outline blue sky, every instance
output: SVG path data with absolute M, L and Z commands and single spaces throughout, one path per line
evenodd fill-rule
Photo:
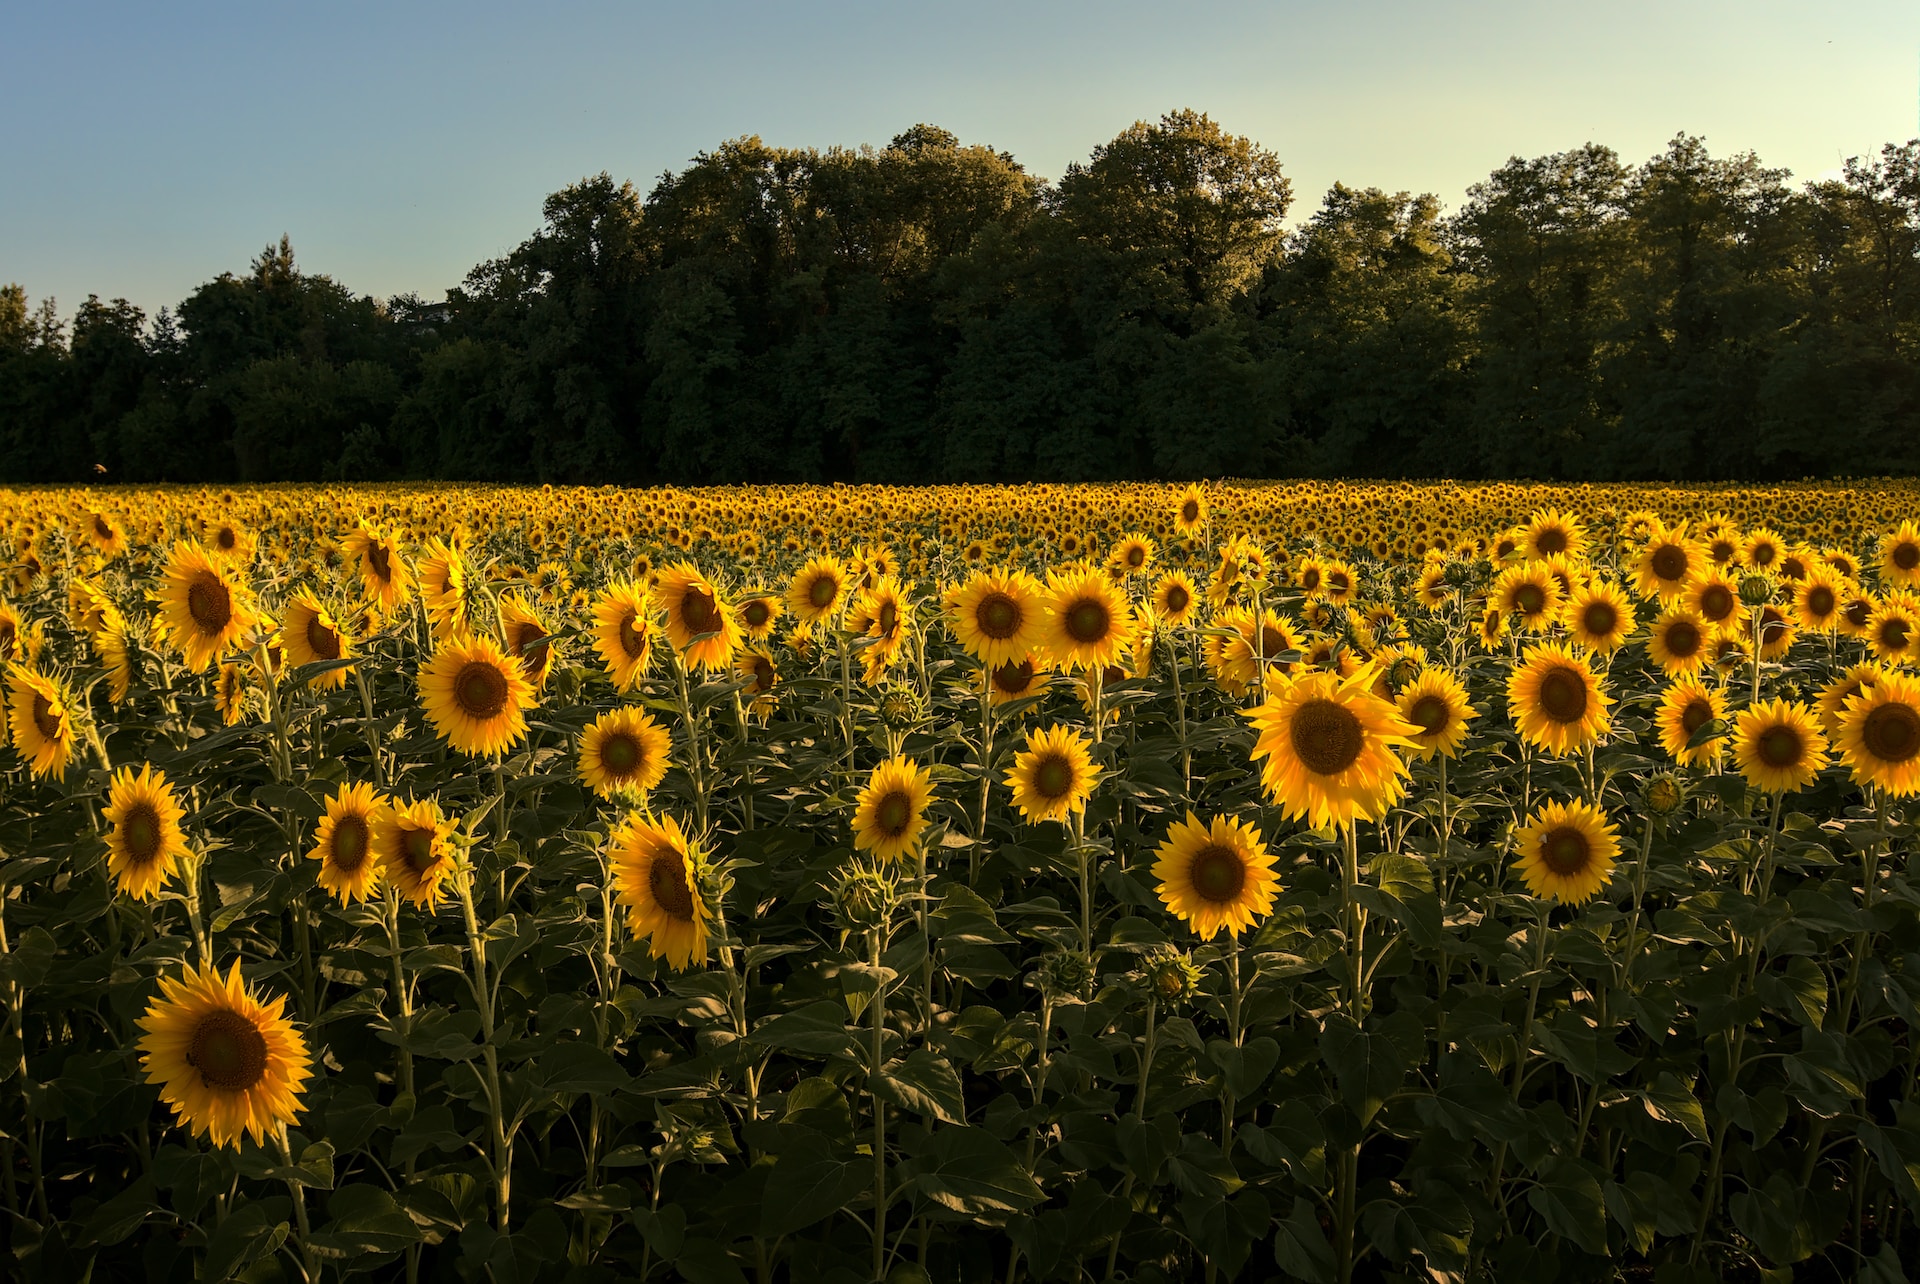
M 1704 135 L 1716 155 L 1748 149 L 1806 179 L 1836 169 L 1843 158 L 1920 134 L 1920 8 L 1908 0 L 1426 3 L 1075 3 L 857 4 L 655 3 L 99 4 L 73 0 L 0 9 L 0 78 L 10 98 L 0 133 L 0 278 L 57 298 L 65 315 L 88 293 L 128 297 L 152 313 L 287 232 L 303 265 L 365 293 L 438 295 L 477 262 L 506 252 L 537 227 L 544 194 L 603 168 L 640 186 L 724 139 L 754 132 L 779 146 L 880 143 L 919 120 L 1007 151 L 1049 179 L 1133 121 L 1189 105 L 1277 151 L 1296 187 L 1295 217 L 1310 215 L 1331 182 L 1433 191 L 1450 207 L 1502 160 L 1600 141 L 1639 161 L 1681 129 Z

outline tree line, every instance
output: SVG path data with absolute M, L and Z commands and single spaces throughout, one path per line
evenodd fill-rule
M 124 300 L 87 299 L 69 322 L 13 285 L 0 292 L 0 479 L 15 481 L 463 480 L 605 482 L 1084 480 L 1303 475 L 1725 479 L 1909 473 L 1920 469 L 1920 139 L 1847 162 L 1840 177 L 1798 184 L 1749 153 L 1720 158 L 1686 134 L 1638 166 L 1599 145 L 1503 164 L 1448 214 L 1434 196 L 1334 186 L 1311 218 L 1288 230 L 1293 190 L 1273 152 L 1184 110 L 1131 127 L 1049 184 L 1004 153 L 919 124 L 881 148 L 777 149 L 752 136 L 728 142 L 640 192 L 601 173 L 546 198 L 541 228 L 505 257 L 479 265 L 440 301 L 374 298 L 299 268 L 287 238 L 151 319 Z

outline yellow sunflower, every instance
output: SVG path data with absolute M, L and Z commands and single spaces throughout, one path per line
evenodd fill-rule
M 754 641 L 763 641 L 771 635 L 784 608 L 783 603 L 779 597 L 770 593 L 759 592 L 745 598 L 736 605 L 736 617 L 745 638 Z
M 750 682 L 743 694 L 751 703 L 751 711 L 758 715 L 768 714 L 775 706 L 776 700 L 772 693 L 780 678 L 776 661 L 769 651 L 759 648 L 744 648 L 736 660 L 735 672 Z
M 291 663 L 295 666 L 345 659 L 353 653 L 351 633 L 334 618 L 310 588 L 302 588 L 288 601 L 281 631 L 281 637 Z M 338 689 L 344 686 L 348 675 L 345 666 L 322 674 L 310 684 L 319 689 Z
M 690 563 L 679 562 L 659 572 L 653 593 L 654 600 L 664 612 L 669 641 L 685 658 L 688 664 L 708 670 L 728 668 L 741 641 L 740 628 L 732 609 L 718 589 Z
M 1153 873 L 1159 881 L 1158 894 L 1172 915 L 1188 922 L 1198 937 L 1211 939 L 1224 929 L 1234 936 L 1253 928 L 1259 919 L 1271 913 L 1280 883 L 1273 869 L 1274 860 L 1256 827 L 1223 815 L 1204 825 L 1190 809 L 1184 822 L 1171 824 L 1166 840 L 1156 849 Z
M 1155 554 L 1155 543 L 1145 535 L 1137 533 L 1128 533 L 1117 542 L 1108 557 L 1107 564 L 1110 571 L 1123 576 L 1144 575 L 1151 567 Z
M 634 814 L 611 835 L 608 855 L 616 900 L 626 908 L 629 928 L 636 935 L 648 938 L 650 954 L 681 970 L 706 960 L 708 911 L 700 886 L 705 860 L 699 848 L 690 842 L 675 817 L 667 816 L 656 819 Z
M 955 638 L 965 650 L 991 669 L 1025 659 L 1040 647 L 1046 635 L 1045 593 L 1038 582 L 1024 571 L 976 571 L 948 597 L 947 614 Z
M 875 768 L 857 799 L 852 825 L 856 850 L 871 850 L 877 859 L 888 862 L 914 853 L 927 823 L 925 812 L 931 797 L 931 774 L 908 757 L 895 757 Z
M 595 648 L 617 691 L 630 691 L 643 674 L 651 656 L 652 643 L 648 615 L 646 590 L 631 580 L 611 585 L 594 604 Z
M 1768 602 L 1758 608 L 1761 658 L 1768 660 L 1781 660 L 1788 653 L 1797 637 L 1797 630 L 1783 608 Z
M 317 878 L 319 885 L 336 895 L 342 905 L 369 898 L 379 881 L 380 867 L 374 851 L 374 832 L 389 801 L 367 783 L 355 785 L 343 784 L 327 801 L 308 858 L 322 862 Z
M 144 765 L 137 775 L 130 766 L 119 768 L 113 775 L 104 815 L 110 827 L 107 837 L 108 867 L 118 889 L 141 901 L 152 897 L 171 877 L 188 850 L 179 822 L 185 814 L 163 773 Z
M 787 603 L 798 621 L 810 623 L 830 617 L 837 612 L 847 599 L 850 583 L 849 571 L 836 557 L 811 557 L 792 580 L 787 591 Z
M 1532 895 L 1549 898 L 1560 904 L 1580 905 L 1597 894 L 1609 884 L 1619 852 L 1618 832 L 1602 812 L 1585 801 L 1568 804 L 1549 803 L 1538 809 L 1518 834 L 1516 845 L 1520 855 L 1513 868 L 1523 877 Z
M 1562 621 L 1572 641 L 1591 653 L 1605 655 L 1619 649 L 1637 626 L 1633 603 L 1619 587 L 1607 581 L 1595 578 L 1576 589 L 1562 609 Z
M 145 1076 L 193 1136 L 207 1135 L 216 1147 L 237 1146 L 243 1133 L 259 1144 L 302 1113 L 301 1090 L 312 1074 L 306 1041 L 283 1014 L 284 996 L 266 1003 L 243 983 L 237 961 L 224 979 L 211 967 L 185 971 L 179 979 L 161 977 L 161 993 L 138 1023 L 144 1034 L 139 1043 Z
M 1176 499 L 1174 511 L 1174 525 L 1179 534 L 1186 536 L 1194 535 L 1208 521 L 1209 507 L 1203 490 L 1196 484 L 1187 486 Z
M 499 756 L 526 736 L 525 710 L 534 704 L 533 691 L 518 661 L 509 658 L 489 636 L 451 639 L 437 648 L 417 677 L 421 704 L 437 734 L 460 752 L 481 756 Z
M 1826 632 L 1837 628 L 1850 585 L 1825 567 L 1816 567 L 1794 585 L 1794 608 L 1799 626 L 1809 632 Z
M 1842 714 L 1848 700 L 1883 677 L 1886 671 L 1875 661 L 1863 661 L 1852 666 L 1822 688 L 1816 702 L 1822 728 L 1831 743 L 1837 742 Z
M 1920 610 L 1907 594 L 1897 593 L 1884 596 L 1868 620 L 1866 637 L 1875 657 L 1883 663 L 1896 665 L 1910 663 L 1920 651 Z
M 1096 570 L 1084 567 L 1051 574 L 1046 602 L 1044 649 L 1062 669 L 1098 668 L 1103 670 L 1119 663 L 1131 648 L 1131 615 L 1124 595 L 1108 578 Z
M 1455 757 L 1465 740 L 1468 722 L 1480 713 L 1470 704 L 1465 687 L 1452 672 L 1436 667 L 1427 667 L 1399 693 L 1396 704 L 1405 721 L 1415 729 L 1407 736 L 1418 758 L 1425 761 L 1437 754 L 1450 759 Z
M 1882 586 L 1898 586 L 1920 588 L 1920 527 L 1908 519 L 1880 542 L 1878 553 L 1879 576 Z
M 1725 632 L 1742 632 L 1747 628 L 1748 610 L 1740 598 L 1738 584 L 1729 574 L 1718 569 L 1698 576 L 1690 582 L 1682 596 L 1681 601 L 1693 610 L 1709 625 Z
M 466 563 L 458 541 L 449 542 L 436 535 L 426 541 L 424 554 L 418 564 L 418 586 L 436 639 L 440 640 L 468 630 L 466 579 Z
M 1507 689 L 1510 716 L 1514 718 L 1522 738 L 1556 756 L 1566 756 L 1598 741 L 1611 726 L 1606 707 L 1612 703 L 1584 659 L 1560 644 L 1548 643 L 1528 648 L 1520 665 L 1508 676 Z
M 1013 791 L 1014 805 L 1029 822 L 1054 821 L 1065 822 L 1071 813 L 1082 811 L 1102 772 L 1091 759 L 1091 741 L 1064 725 L 1029 732 L 1025 749 L 1018 754 L 1004 781 Z
M 1164 573 L 1156 580 L 1152 595 L 1153 609 L 1158 619 L 1170 626 L 1184 625 L 1192 618 L 1197 606 L 1195 588 L 1191 579 L 1184 571 L 1171 570 Z
M 1733 749 L 1737 768 L 1751 786 L 1767 793 L 1796 792 L 1811 783 L 1828 763 L 1828 741 L 1818 727 L 1812 711 L 1804 704 L 1777 699 L 1744 710 L 1736 716 Z
M 506 652 L 519 662 L 522 672 L 535 689 L 544 688 L 559 652 L 559 643 L 555 641 L 548 623 L 533 605 L 517 592 L 503 596 L 500 600 L 501 625 L 506 641 Z
M 1509 616 L 1495 605 L 1488 605 L 1480 612 L 1475 629 L 1475 636 L 1480 649 L 1491 652 L 1499 650 L 1509 634 Z
M 1552 508 L 1533 513 L 1522 536 L 1522 545 L 1525 555 L 1532 560 L 1541 560 L 1558 555 L 1564 555 L 1571 560 L 1578 561 L 1584 556 L 1587 540 L 1586 528 L 1576 516 Z
M 1765 572 L 1775 571 L 1786 552 L 1786 544 L 1778 533 L 1766 527 L 1758 527 L 1749 533 L 1741 546 L 1740 560 L 1743 565 L 1754 570 Z
M 239 664 L 231 662 L 220 662 L 214 680 L 214 704 L 224 726 L 235 726 L 247 716 L 249 690 L 245 669 Z
M 660 783 L 670 763 L 670 737 L 667 730 L 638 708 L 627 706 L 604 712 L 587 727 L 581 737 L 578 759 L 579 779 L 602 798 L 633 797 L 642 798 Z
M 195 542 L 183 540 L 175 543 L 164 569 L 157 597 L 160 617 L 170 642 L 181 651 L 187 669 L 201 673 L 239 638 L 255 620 L 251 593 L 231 576 L 230 567 Z
M 389 802 L 374 818 L 372 829 L 373 846 L 379 862 L 380 875 L 407 901 L 433 911 L 441 899 L 444 884 L 455 868 L 454 850 L 449 838 L 457 822 L 442 815 L 436 801 L 429 799 L 403 804 Z
M 24 665 L 16 663 L 9 668 L 9 727 L 16 752 L 27 762 L 33 776 L 63 778 L 75 744 L 76 733 L 69 711 L 69 701 L 60 684 L 53 678 L 39 674 Z
M 1670 531 L 1657 525 L 1648 541 L 1635 558 L 1633 567 L 1636 590 L 1642 598 L 1668 600 L 1681 596 L 1692 578 L 1706 569 L 1709 561 L 1700 545 L 1685 535 L 1686 521 Z
M 1264 760 L 1261 778 L 1268 796 L 1281 805 L 1287 819 L 1306 816 L 1312 826 L 1350 827 L 1358 817 L 1375 821 L 1403 793 L 1407 767 L 1393 749 L 1413 745 L 1420 729 L 1406 720 L 1392 703 L 1373 694 L 1373 666 L 1365 664 L 1348 677 L 1320 671 L 1274 684 L 1262 705 L 1246 713 L 1259 733 L 1252 757 Z
M 1038 696 L 1048 688 L 1052 680 L 1044 657 L 1037 653 L 1024 659 L 996 666 L 988 671 L 988 685 L 990 704 L 995 707 L 1017 700 Z
M 396 539 L 376 526 L 362 520 L 342 542 L 345 550 L 359 559 L 362 579 L 366 596 L 379 604 L 383 611 L 391 612 L 412 599 L 413 577 Z
M 1697 746 L 1689 748 L 1692 737 L 1710 722 L 1726 720 L 1727 713 L 1724 695 L 1718 689 L 1710 687 L 1694 676 L 1688 676 L 1670 685 L 1663 693 L 1655 716 L 1655 720 L 1662 747 L 1676 763 L 1683 765 L 1710 764 L 1718 760 L 1726 743 L 1724 734 L 1712 736 Z
M 1558 618 L 1562 595 L 1561 584 L 1544 562 L 1530 561 L 1506 568 L 1494 582 L 1491 592 L 1493 605 L 1504 613 L 1519 615 L 1520 626 L 1531 632 L 1546 632 Z
M 1920 793 L 1920 676 L 1898 671 L 1886 673 L 1848 698 L 1841 717 L 1837 747 L 1856 784 L 1871 785 L 1898 798 Z
M 1710 630 L 1693 610 L 1685 605 L 1674 604 L 1669 606 L 1652 622 L 1646 645 L 1649 655 L 1669 678 L 1684 677 L 1698 672 L 1710 659 Z

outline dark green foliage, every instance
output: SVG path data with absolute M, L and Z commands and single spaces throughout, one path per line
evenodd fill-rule
M 285 237 L 241 276 L 223 274 L 148 326 L 136 307 L 89 298 L 66 335 L 49 301 L 32 314 L 18 286 L 0 296 L 0 481 L 436 478 L 613 482 L 1076 480 L 1275 475 L 1762 479 L 1915 471 L 1920 453 L 1920 140 L 1848 162 L 1840 178 L 1795 186 L 1750 154 L 1717 159 L 1686 134 L 1637 168 L 1598 144 L 1501 166 L 1448 218 L 1434 196 L 1335 186 L 1304 225 L 1284 230 L 1293 195 L 1276 155 L 1184 110 L 1128 129 L 1050 186 L 1004 154 L 919 124 L 881 148 L 777 149 L 754 137 L 728 141 L 642 194 L 602 173 L 548 197 L 541 229 L 504 258 L 477 266 L 442 302 L 362 297 L 297 268 Z

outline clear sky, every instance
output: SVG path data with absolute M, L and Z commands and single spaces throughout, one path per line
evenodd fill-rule
M 129 298 L 152 313 L 223 270 L 241 271 L 265 243 L 290 234 L 301 265 L 364 293 L 437 296 L 479 261 L 505 253 L 536 228 L 544 195 L 601 169 L 641 187 L 726 138 L 754 133 L 779 146 L 880 143 L 919 120 L 1009 152 L 1048 179 L 1135 120 L 1190 106 L 1277 151 L 1294 183 L 1297 218 L 1310 214 L 1333 181 L 1436 192 L 1449 207 L 1502 161 L 1599 141 L 1638 162 L 1682 130 L 1704 135 L 1715 155 L 1749 149 L 1807 179 L 1920 132 L 1920 6 L 1909 0 L 1662 0 L 1290 3 L 970 1 L 966 3 L 546 3 L 104 4 L 68 0 L 0 6 L 0 79 L 9 98 L 0 130 L 0 278 L 57 298 L 65 316 L 88 292 Z

